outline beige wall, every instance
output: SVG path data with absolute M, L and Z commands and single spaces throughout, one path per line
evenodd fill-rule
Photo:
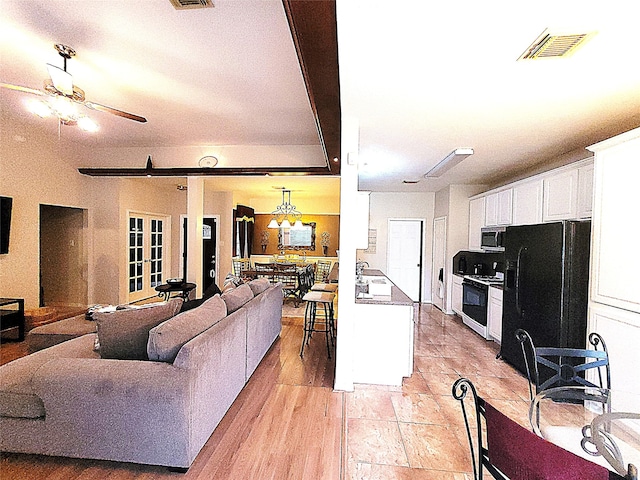
M 25 298 L 25 308 L 36 308 L 39 304 L 40 245 L 39 222 L 40 204 L 45 204 L 80 208 L 87 210 L 87 286 L 89 303 L 121 303 L 127 301 L 126 278 L 127 215 L 130 211 L 171 216 L 171 257 L 168 275 L 178 275 L 180 266 L 180 214 L 186 213 L 186 195 L 176 190 L 174 182 L 163 180 L 142 178 L 136 179 L 90 177 L 78 174 L 77 165 L 90 164 L 91 151 L 65 142 L 63 127 L 60 139 L 52 136 L 50 131 L 42 133 L 22 125 L 14 120 L 2 119 L 0 137 L 0 195 L 14 197 L 9 255 L 0 255 L 0 297 Z M 224 202 L 214 202 L 214 213 L 220 213 L 223 225 L 221 238 L 230 238 L 231 230 L 224 223 L 230 224 L 232 206 L 229 194 L 223 196 Z M 230 270 L 230 249 L 227 263 Z M 226 245 L 230 248 L 231 241 L 227 240 Z
M 10 249 L 8 255 L 0 255 L 0 297 L 25 298 L 25 308 L 37 307 L 39 303 L 39 204 L 68 206 L 86 209 L 91 209 L 93 196 L 85 177 L 79 174 L 65 159 L 66 146 L 64 140 L 41 135 L 35 130 L 28 130 L 17 122 L 10 122 L 4 117 L 1 122 L 0 143 L 0 195 L 13 197 L 13 211 L 11 227 Z
M 388 225 L 389 219 L 424 219 L 423 274 L 422 298 L 423 302 L 429 302 L 431 298 L 432 243 L 433 221 L 435 194 L 430 192 L 414 193 L 392 193 L 372 192 L 370 196 L 370 204 L 369 229 L 375 229 L 377 238 L 376 253 L 368 253 L 364 250 L 358 250 L 357 255 L 358 260 L 367 261 L 371 267 L 386 272 L 387 268 L 387 253 Z

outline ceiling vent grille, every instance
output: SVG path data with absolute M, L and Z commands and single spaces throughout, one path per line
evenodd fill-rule
M 517 60 L 529 59 L 550 58 L 565 57 L 574 53 L 584 42 L 593 35 L 589 33 L 557 35 L 552 34 L 545 30 L 525 51 Z
M 196 9 L 203 8 L 209 8 L 214 7 L 213 0 L 170 0 L 171 4 L 173 5 L 176 10 Z

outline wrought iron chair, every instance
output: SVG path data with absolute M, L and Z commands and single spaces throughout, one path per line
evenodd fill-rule
M 529 384 L 530 401 L 533 402 L 535 395 L 548 388 L 564 386 L 577 385 L 610 389 L 611 382 L 608 352 L 603 338 L 598 333 L 591 333 L 588 337 L 589 342 L 593 349 L 582 349 L 547 347 L 535 347 L 530 335 L 524 329 L 519 329 L 514 333 L 522 348 Z M 592 371 L 591 380 L 584 374 L 588 371 Z
M 233 270 L 235 276 L 241 276 L 243 272 L 250 269 L 250 260 L 247 258 L 232 258 Z
M 472 382 L 465 378 L 460 378 L 452 385 L 452 394 L 461 404 L 472 460 L 474 480 L 484 480 L 483 470 L 487 470 L 496 480 L 522 480 L 526 479 L 551 480 L 579 479 L 584 480 L 621 480 L 628 477 L 622 477 L 602 466 L 595 464 L 572 453 L 538 436 L 528 429 L 520 425 L 503 414 L 478 395 Z M 483 420 L 484 420 L 486 435 L 486 445 L 483 440 Z M 470 425 L 475 420 L 475 427 Z
M 332 262 L 327 260 L 319 260 L 316 262 L 315 281 L 319 283 L 326 283 L 329 274 L 332 266 Z

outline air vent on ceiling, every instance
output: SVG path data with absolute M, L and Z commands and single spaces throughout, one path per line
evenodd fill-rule
M 565 57 L 574 53 L 579 46 L 583 45 L 588 38 L 592 36 L 592 33 L 569 34 L 552 34 L 546 29 L 525 51 L 517 60 L 561 57 Z
M 210 8 L 214 6 L 212 0 L 170 0 L 171 4 L 173 5 L 175 9 L 180 10 L 191 9 L 206 8 Z

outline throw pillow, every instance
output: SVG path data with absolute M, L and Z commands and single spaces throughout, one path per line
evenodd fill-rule
M 255 297 L 269 288 L 271 284 L 267 278 L 261 278 L 250 281 L 248 284 L 252 291 Z
M 231 290 L 227 291 L 222 294 L 222 298 L 226 304 L 227 309 L 228 313 L 232 313 L 237 310 L 243 305 L 253 298 L 254 296 L 252 291 L 248 284 L 243 284 Z
M 149 360 L 173 362 L 183 345 L 215 324 L 227 315 L 227 309 L 225 303 L 218 294 L 205 301 L 199 308 L 181 313 L 172 318 L 161 323 L 150 330 L 147 346 L 147 352 Z
M 93 317 L 97 323 L 97 331 L 98 341 L 100 345 L 99 350 L 101 358 L 139 360 L 147 360 L 147 346 L 149 330 L 176 314 L 182 304 L 182 298 L 174 298 L 166 302 L 149 305 L 142 305 L 138 308 L 119 310 L 110 313 L 96 312 Z

